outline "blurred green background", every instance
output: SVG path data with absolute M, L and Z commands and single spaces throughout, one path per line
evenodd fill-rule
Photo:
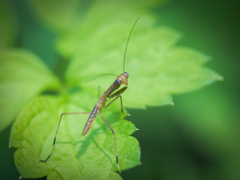
M 240 100 L 239 95 L 239 73 L 240 57 L 239 53 L 240 39 L 239 2 L 232 0 L 227 1 L 187 0 L 172 1 L 160 8 L 155 9 L 160 24 L 169 26 L 182 33 L 183 37 L 178 44 L 199 50 L 211 56 L 212 60 L 206 65 L 215 70 L 224 77 L 224 81 L 215 83 L 198 91 L 182 95 L 174 96 L 175 106 L 149 107 L 146 111 L 134 109 L 129 110 L 133 122 L 140 130 L 133 135 L 140 141 L 142 153 L 142 165 L 132 169 L 122 172 L 123 179 L 151 179 L 174 180 L 240 180 L 240 130 L 239 105 Z M 31 11 L 25 1 L 11 0 L 7 2 L 17 16 L 18 24 L 18 33 L 16 45 L 32 51 L 42 58 L 48 66 L 56 72 L 62 71 L 58 67 L 58 57 L 54 50 L 54 43 L 56 35 L 41 25 Z M 1 142 L 0 149 L 0 169 L 1 179 L 18 179 L 19 175 L 13 161 L 13 155 L 15 150 L 8 147 L 10 128 L 9 127 L 0 133 Z

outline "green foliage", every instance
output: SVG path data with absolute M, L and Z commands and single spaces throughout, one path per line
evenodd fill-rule
M 49 176 L 49 178 L 53 176 L 61 177 L 63 179 L 79 179 L 82 177 L 85 179 L 94 179 L 100 175 L 103 179 L 112 179 L 112 176 L 119 178 L 112 170 L 117 171 L 113 138 L 111 131 L 101 119 L 97 118 L 90 132 L 85 136 L 81 136 L 82 130 L 86 121 L 87 115 L 83 115 L 63 116 L 61 127 L 58 134 L 56 145 L 51 158 L 45 163 L 38 161 L 47 157 L 51 147 L 59 118 L 60 112 L 78 112 L 76 111 L 86 112 L 90 110 L 87 101 L 81 101 L 83 99 L 91 99 L 91 97 L 84 98 L 82 93 L 71 95 L 67 103 L 60 97 L 42 96 L 35 99 L 24 108 L 18 117 L 12 128 L 11 137 L 10 142 L 11 146 L 18 148 L 15 154 L 15 162 L 19 171 L 23 177 L 38 177 Z M 130 121 L 120 120 L 119 113 L 112 111 L 106 112 L 104 115 L 116 132 L 116 137 L 119 153 L 119 162 L 122 170 L 134 167 L 139 164 L 140 152 L 139 146 L 137 140 L 130 136 L 137 129 Z M 76 98 L 80 101 L 79 105 L 73 102 Z
M 92 128 L 86 136 L 81 136 L 82 130 L 86 122 L 88 115 L 73 115 L 63 116 L 56 143 L 51 158 L 43 163 L 38 160 L 46 158 L 51 148 L 61 112 L 91 112 L 98 97 L 98 85 L 101 85 L 101 93 L 114 81 L 114 77 L 107 76 L 96 78 L 99 74 L 108 73 L 120 74 L 123 70 L 123 56 L 128 34 L 136 18 L 141 14 L 141 18 L 134 30 L 128 46 L 125 69 L 129 74 L 129 88 L 123 95 L 124 107 L 137 108 L 167 104 L 172 104 L 172 95 L 183 93 L 198 89 L 217 80 L 221 77 L 211 70 L 202 66 L 209 58 L 204 54 L 189 48 L 175 46 L 181 36 L 177 32 L 167 27 L 160 27 L 155 25 L 155 20 L 150 14 L 146 13 L 149 8 L 164 3 L 153 0 L 147 3 L 143 1 L 94 1 L 90 4 L 82 4 L 89 7 L 88 11 L 78 15 L 79 9 L 83 10 L 79 1 L 70 0 L 70 3 L 54 1 L 45 9 L 47 1 L 30 1 L 31 5 L 45 24 L 50 26 L 60 35 L 56 44 L 59 54 L 70 60 L 69 64 L 64 73 L 64 82 L 60 85 L 59 80 L 42 64 L 40 59 L 27 51 L 17 50 L 2 51 L 0 55 L 0 91 L 2 100 L 0 105 L 2 118 L 0 128 L 5 128 L 17 114 L 21 111 L 12 127 L 10 139 L 10 146 L 17 148 L 14 158 L 16 166 L 22 177 L 29 178 L 48 177 L 48 179 L 121 179 L 120 175 L 116 173 L 117 169 L 112 132 L 98 116 Z M 131 136 L 137 129 L 133 123 L 123 119 L 119 103 L 115 102 L 107 109 L 103 111 L 103 115 L 115 131 L 121 170 L 125 170 L 140 165 L 140 149 L 138 141 Z M 58 94 L 40 95 L 54 89 Z
M 142 18 L 137 26 L 130 43 L 128 50 L 126 64 L 126 71 L 130 74 L 129 82 L 131 86 L 124 95 L 124 101 L 127 107 L 136 108 L 144 108 L 147 106 L 151 106 L 167 104 L 172 104 L 172 100 L 171 95 L 192 91 L 212 82 L 221 77 L 207 68 L 202 67 L 209 58 L 205 55 L 192 49 L 183 47 L 174 47 L 179 38 L 179 34 L 167 27 L 162 27 L 154 28 L 151 24 L 147 25 L 146 19 Z M 66 81 L 71 84 L 77 84 L 81 86 L 91 77 L 95 76 L 92 72 L 97 74 L 110 73 L 120 74 L 122 71 L 122 61 L 125 44 L 125 39 L 123 34 L 127 34 L 128 30 L 127 25 L 118 24 L 103 32 L 96 32 L 96 36 L 89 37 L 87 41 L 79 42 L 76 46 L 79 48 L 67 70 L 66 75 Z M 103 78 L 98 79 L 87 83 L 89 87 L 96 88 L 96 83 L 100 84 L 106 89 L 109 83 Z M 120 28 L 122 33 L 112 39 L 107 37 L 115 32 Z M 94 64 L 89 67 L 87 61 L 81 61 L 82 57 L 89 61 L 98 57 Z M 97 48 L 92 48 L 93 42 Z
M 29 102 L 32 98 L 46 90 L 50 90 L 59 88 L 59 83 L 55 76 L 51 73 L 38 57 L 29 52 L 21 50 L 0 50 L 0 93 L 1 97 L 0 106 L 1 111 L 0 112 L 1 119 L 0 124 L 0 130 L 2 130 L 8 126 L 13 120 L 19 112 L 24 105 Z
M 0 48 L 5 48 L 13 45 L 14 40 L 16 36 L 17 29 L 16 20 L 15 14 L 12 8 L 8 3 L 7 1 L 0 1 L 0 38 Z

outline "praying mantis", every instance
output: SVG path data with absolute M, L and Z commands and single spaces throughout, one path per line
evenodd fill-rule
M 47 161 L 50 157 L 54 148 L 56 141 L 58 131 L 61 123 L 62 117 L 66 115 L 81 114 L 90 114 L 88 119 L 85 125 L 83 130 L 82 135 L 85 136 L 91 128 L 97 116 L 98 115 L 99 115 L 101 119 L 105 122 L 110 129 L 113 135 L 115 148 L 116 161 L 118 168 L 118 170 L 121 174 L 121 170 L 119 165 L 118 154 L 117 146 L 116 142 L 115 133 L 113 129 L 106 119 L 104 118 L 102 114 L 102 110 L 108 108 L 112 103 L 118 99 L 120 99 L 121 105 L 121 111 L 125 119 L 126 117 L 123 111 L 123 103 L 121 94 L 127 90 L 128 86 L 128 81 L 129 75 L 125 70 L 125 62 L 127 49 L 130 38 L 133 30 L 139 19 L 139 17 L 135 22 L 129 34 L 126 45 L 124 54 L 123 65 L 123 73 L 119 75 L 116 79 L 104 93 L 100 96 L 100 86 L 99 89 L 99 98 L 93 109 L 91 113 L 87 112 L 82 112 L 62 113 L 60 116 L 59 122 L 57 128 L 53 142 L 52 147 L 49 154 L 46 159 L 39 161 L 43 162 Z M 120 89 L 119 89 L 121 85 L 126 85 Z

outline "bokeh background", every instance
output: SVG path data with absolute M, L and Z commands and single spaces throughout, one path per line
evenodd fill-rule
M 169 26 L 182 33 L 183 37 L 179 44 L 199 50 L 211 56 L 212 60 L 206 65 L 215 70 L 224 77 L 224 81 L 215 83 L 209 86 L 197 91 L 182 95 L 174 96 L 174 100 L 175 106 L 149 107 L 145 110 L 129 109 L 130 114 L 132 115 L 130 119 L 140 130 L 133 135 L 140 141 L 142 153 L 142 165 L 123 172 L 122 175 L 124 179 L 194 180 L 240 180 L 240 113 L 239 104 L 240 100 L 239 96 L 240 88 L 239 84 L 240 80 L 239 72 L 240 62 L 240 23 L 239 2 L 235 0 L 214 0 L 210 1 L 204 0 L 180 0 L 182 1 L 172 0 L 163 7 L 154 9 L 160 24 Z M 18 32 L 15 46 L 24 48 L 32 51 L 42 58 L 51 69 L 58 67 L 57 55 L 54 49 L 54 42 L 56 35 L 40 24 L 31 11 L 25 1 L 9 0 L 7 2 L 17 16 L 18 26 L 16 27 Z M 10 127 L 0 133 L 0 175 L 1 179 L 19 179 L 19 174 L 15 167 L 13 159 L 14 149 L 8 148 Z M 61 71 L 61 69 L 55 69 L 55 71 Z

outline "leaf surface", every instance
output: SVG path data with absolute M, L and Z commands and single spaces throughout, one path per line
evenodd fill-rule
M 29 178 L 33 178 L 48 176 L 48 179 L 110 179 L 122 179 L 119 175 L 111 170 L 117 171 L 115 152 L 114 146 L 113 135 L 105 123 L 98 117 L 97 118 L 92 128 L 86 136 L 81 135 L 82 131 L 87 119 L 88 115 L 69 115 L 63 116 L 62 122 L 59 130 L 55 147 L 51 157 L 44 163 L 38 160 L 45 159 L 48 155 L 52 145 L 55 133 L 61 112 L 84 112 L 89 111 L 88 106 L 84 106 L 85 103 L 83 99 L 94 100 L 91 96 L 83 98 L 78 93 L 78 97 L 73 94 L 66 104 L 64 98 L 58 97 L 44 96 L 36 98 L 29 104 L 24 109 L 18 117 L 12 128 L 11 134 L 10 145 L 19 149 L 15 152 L 15 162 L 22 177 Z M 140 151 L 138 142 L 134 137 L 128 136 L 138 129 L 129 121 L 122 120 L 121 113 L 111 113 L 117 110 L 116 107 L 112 107 L 110 111 L 103 112 L 104 117 L 108 120 L 115 132 L 118 150 L 119 163 L 122 170 L 128 169 L 140 164 Z M 82 100 L 81 106 L 70 99 Z
M 70 84 L 77 84 L 81 87 L 88 86 L 96 89 L 96 84 L 101 85 L 102 89 L 106 89 L 113 82 L 115 77 L 107 76 L 93 79 L 98 75 L 109 73 L 119 75 L 124 71 L 129 72 L 129 89 L 123 94 L 123 98 L 125 107 L 136 108 L 144 108 L 147 106 L 152 106 L 168 104 L 172 104 L 172 95 L 192 91 L 198 89 L 215 81 L 221 79 L 221 76 L 204 66 L 209 59 L 207 55 L 190 48 L 180 47 L 176 45 L 180 37 L 179 33 L 167 27 L 156 27 L 150 22 L 148 18 L 141 18 L 135 28 L 129 43 L 125 64 L 125 70 L 123 70 L 123 57 L 127 39 L 131 26 L 129 23 L 116 23 L 110 26 L 97 30 L 94 35 L 90 36 L 86 41 L 80 41 L 76 47 L 79 48 L 76 53 L 67 70 L 66 77 L 66 81 Z M 113 37 L 109 35 L 114 34 Z
M 157 25 L 155 18 L 146 12 L 156 5 L 160 5 L 165 1 L 126 1 L 114 1 L 104 0 L 102 1 L 91 1 L 86 11 L 78 14 L 78 8 L 82 8 L 80 2 L 72 1 L 68 4 L 59 1 L 61 8 L 54 7 L 58 1 L 53 1 L 49 8 L 44 9 L 46 1 L 31 1 L 44 21 L 59 32 L 59 37 L 56 45 L 59 54 L 70 60 L 64 76 L 65 80 L 63 89 L 58 88 L 60 94 L 56 96 L 40 96 L 31 101 L 21 112 L 12 128 L 10 142 L 11 146 L 18 148 L 15 154 L 15 163 L 22 177 L 35 178 L 47 176 L 48 179 L 121 179 L 120 175 L 116 173 L 117 169 L 113 138 L 113 134 L 106 124 L 97 116 L 92 128 L 86 136 L 82 136 L 82 131 L 89 115 L 67 115 L 63 117 L 52 156 L 44 163 L 38 161 L 47 157 L 51 148 L 61 112 L 91 112 L 98 99 L 98 86 L 101 86 L 101 94 L 113 83 L 116 77 L 98 75 L 109 73 L 119 75 L 125 71 L 129 73 L 129 83 L 128 88 L 123 94 L 123 106 L 130 108 L 144 108 L 157 105 L 172 104 L 172 95 L 184 93 L 201 88 L 221 78 L 218 74 L 204 66 L 209 59 L 207 55 L 195 50 L 177 45 L 181 35 L 171 28 Z M 123 116 L 120 110 L 120 101 L 113 103 L 109 108 L 103 111 L 103 115 L 111 125 L 116 134 L 119 159 L 121 170 L 125 170 L 140 165 L 140 148 L 137 140 L 131 136 L 137 129 L 133 123 L 123 120 Z M 125 65 L 123 59 L 128 36 L 134 22 L 140 15 L 140 19 L 132 32 L 127 51 Z M 42 77 L 39 71 L 34 70 L 37 77 Z M 62 14 L 57 12 L 62 8 Z
M 45 90 L 55 89 L 59 87 L 59 82 L 55 77 L 40 60 L 36 56 L 29 52 L 21 50 L 1 50 L 0 53 L 0 98 L 1 96 L 0 107 L 1 111 L 0 112 L 1 119 L 0 124 L 0 130 L 2 130 L 8 126 L 12 122 L 14 118 L 19 112 L 24 105 L 32 98 Z

